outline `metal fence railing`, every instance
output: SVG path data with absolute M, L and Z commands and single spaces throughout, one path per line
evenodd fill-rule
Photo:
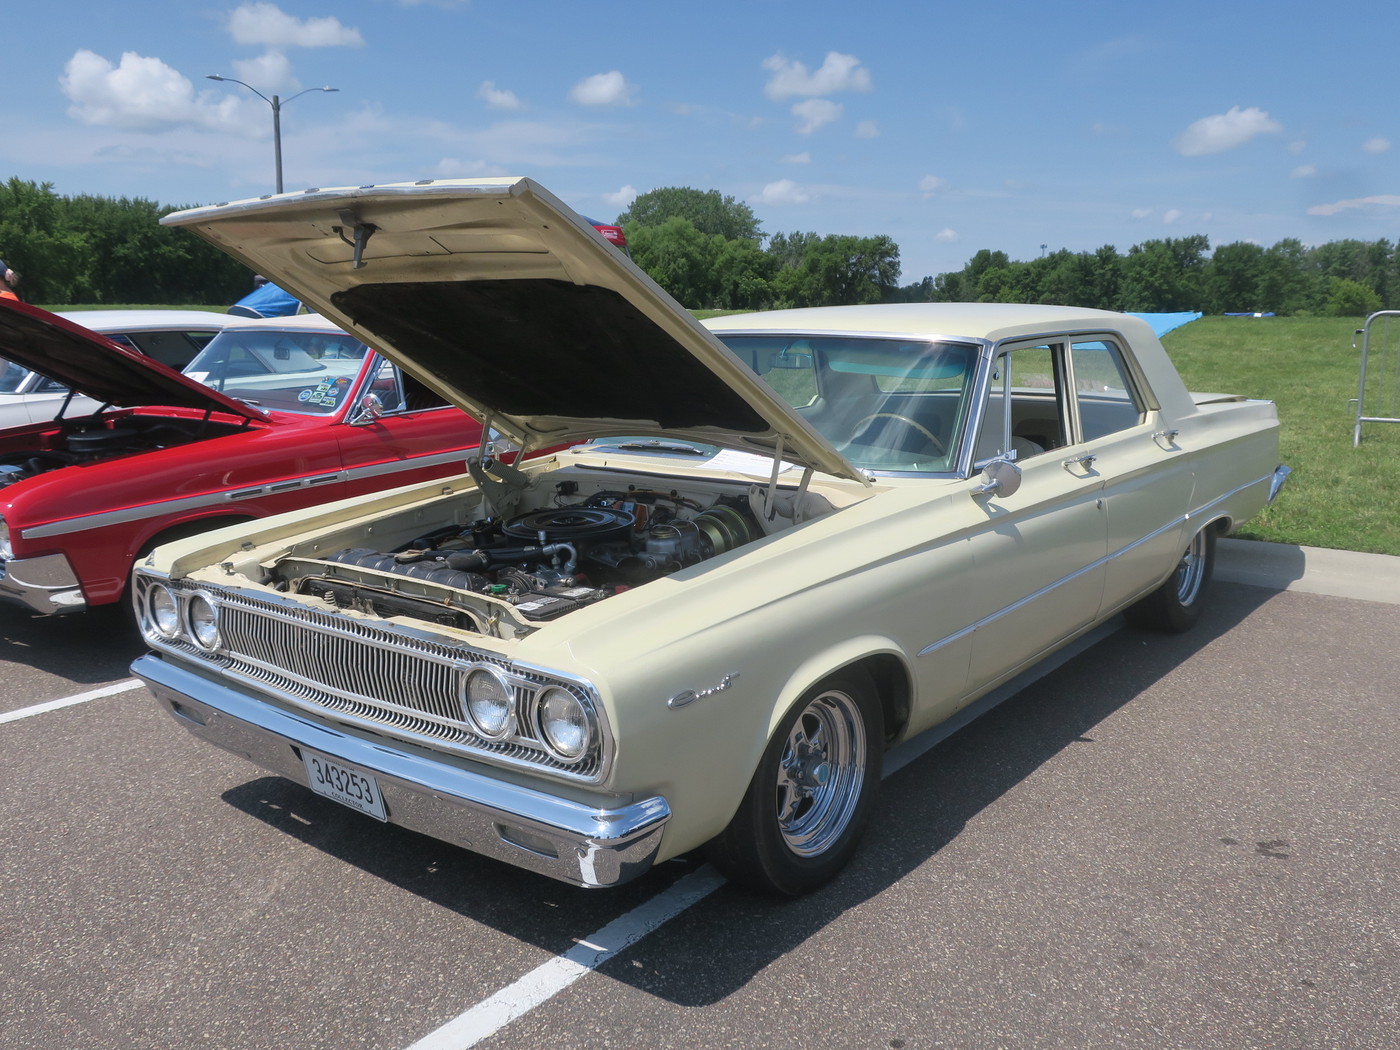
M 1360 445 L 1363 423 L 1400 423 L 1400 311 L 1379 311 L 1368 316 L 1362 329 L 1358 330 L 1361 350 L 1360 373 L 1354 427 L 1354 447 Z

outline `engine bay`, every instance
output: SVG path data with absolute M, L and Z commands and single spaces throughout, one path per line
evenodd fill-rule
M 789 491 L 770 514 L 771 491 L 761 486 L 689 484 L 686 491 L 631 485 L 588 484 L 575 478 L 555 477 L 544 505 L 511 513 L 470 516 L 384 547 L 349 546 L 308 557 L 295 552 L 273 564 L 267 583 L 285 593 L 313 598 L 332 607 L 377 617 L 405 617 L 492 636 L 517 637 L 584 607 L 762 539 L 771 532 L 832 509 L 825 499 L 808 493 L 798 497 Z
M 108 459 L 118 456 L 177 446 L 237 431 L 242 427 L 197 418 L 136 414 L 82 417 L 64 421 L 59 428 L 19 435 L 0 449 L 0 488 L 65 467 Z

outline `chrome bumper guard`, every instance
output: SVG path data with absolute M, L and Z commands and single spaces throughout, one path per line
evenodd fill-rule
M 1292 472 L 1292 468 L 1285 465 L 1279 465 L 1275 470 L 1271 478 L 1267 503 L 1272 504 L 1276 499 Z
M 37 558 L 0 561 L 0 601 L 25 607 L 37 613 L 51 615 L 80 612 L 88 608 L 80 584 L 64 555 L 56 554 Z
M 666 801 L 658 796 L 615 809 L 600 809 L 469 771 L 379 742 L 364 739 L 261 702 L 153 653 L 135 661 L 131 671 L 148 685 L 159 702 L 192 734 L 293 781 L 307 784 L 299 748 L 306 747 L 370 771 L 377 777 L 390 822 L 501 861 L 583 887 L 616 886 L 640 875 L 651 867 L 671 812 Z

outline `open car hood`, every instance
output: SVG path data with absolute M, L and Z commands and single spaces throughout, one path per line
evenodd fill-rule
M 144 355 L 66 319 L 33 306 L 11 300 L 0 300 L 0 357 L 37 372 L 97 401 L 123 407 L 161 406 L 220 412 L 252 419 L 267 418 L 255 408 L 221 394 Z
M 429 182 L 287 194 L 170 214 L 161 222 L 190 228 L 383 352 L 473 415 L 535 447 L 616 435 L 673 437 L 773 455 L 835 475 L 860 479 L 864 476 L 723 345 L 586 221 L 530 179 Z

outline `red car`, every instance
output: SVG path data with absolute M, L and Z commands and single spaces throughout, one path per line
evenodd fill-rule
M 182 374 L 63 318 L 22 303 L 0 300 L 0 355 L 102 402 L 100 410 L 0 430 L 0 601 L 43 613 L 70 613 L 121 601 L 135 561 L 163 541 L 238 522 L 463 472 L 466 453 L 480 444 L 480 424 L 331 322 L 313 314 L 233 323 L 208 344 Z

